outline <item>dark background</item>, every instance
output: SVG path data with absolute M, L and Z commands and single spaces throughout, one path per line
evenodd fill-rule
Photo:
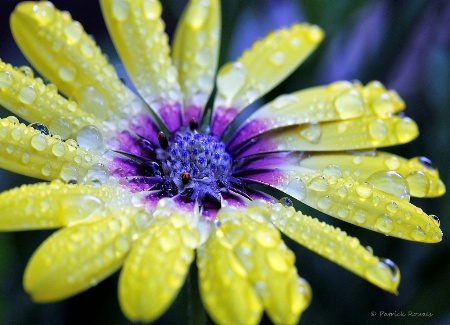
M 379 80 L 398 91 L 407 104 L 406 114 L 416 120 L 421 130 L 421 136 L 411 144 L 386 149 L 409 158 L 420 155 L 428 156 L 438 168 L 445 183 L 450 184 L 449 160 L 450 156 L 450 0 L 375 1 L 353 0 L 332 1 L 318 0 L 265 0 L 249 1 L 223 0 L 223 45 L 221 51 L 221 63 L 235 59 L 256 38 L 264 36 L 269 30 L 298 21 L 306 21 L 322 26 L 326 32 L 326 39 L 317 51 L 291 76 L 262 100 L 268 101 L 280 94 L 342 79 L 362 81 Z M 349 272 L 286 239 L 288 244 L 296 253 L 299 272 L 313 287 L 313 301 L 302 317 L 302 324 L 450 324 L 450 227 L 448 194 L 440 198 L 412 201 L 428 212 L 439 216 L 445 240 L 439 244 L 419 244 L 388 237 L 339 222 L 310 210 L 306 212 L 340 227 L 360 239 L 361 243 L 372 247 L 376 255 L 390 258 L 395 261 L 403 273 L 398 296 L 386 293 Z M 35 249 L 51 232 L 40 231 L 17 233 L 0 233 L 0 324 L 129 324 L 120 311 L 117 300 L 117 274 L 84 293 L 58 303 L 43 305 L 33 304 L 22 288 L 22 274 L 27 261 Z M 88 0 L 68 1 L 53 1 L 57 8 L 67 10 L 84 25 L 86 31 L 92 34 L 114 64 L 120 64 L 106 32 L 97 1 Z M 169 311 L 159 320 L 159 324 L 177 324 L 209 322 L 196 296 L 195 267 L 192 276 Z M 18 66 L 26 64 L 26 60 L 20 53 L 11 36 L 7 17 L 19 1 L 2 0 L 0 8 L 0 59 Z M 162 0 L 168 35 L 171 36 L 186 1 Z M 0 191 L 34 180 L 0 170 Z M 400 316 L 409 312 L 433 314 L 429 317 Z M 380 312 L 393 313 L 398 316 L 380 317 Z M 0 116 L 7 116 L 7 112 L 1 109 Z

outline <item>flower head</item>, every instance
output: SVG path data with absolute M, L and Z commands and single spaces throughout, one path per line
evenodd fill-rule
M 0 120 L 0 167 L 51 182 L 22 186 L 0 194 L 0 229 L 6 231 L 62 227 L 36 250 L 25 271 L 24 286 L 35 301 L 45 302 L 59 300 L 87 289 L 122 267 L 119 284 L 119 299 L 125 315 L 132 320 L 148 322 L 158 318 L 170 305 L 183 283 L 196 250 L 201 297 L 209 313 L 217 323 L 258 323 L 264 310 L 275 323 L 295 324 L 312 297 L 308 283 L 297 275 L 294 254 L 285 246 L 279 231 L 299 243 L 390 292 L 396 292 L 401 275 L 393 261 L 378 258 L 347 233 L 294 210 L 291 200 L 298 200 L 333 217 L 387 235 L 415 241 L 438 242 L 442 237 L 437 217 L 424 212 L 410 203 L 410 196 L 427 197 L 442 195 L 446 189 L 430 161 L 423 157 L 408 159 L 374 149 L 409 142 L 419 134 L 413 120 L 399 114 L 405 106 L 399 96 L 376 81 L 365 85 L 341 81 L 280 96 L 251 114 L 233 132 L 232 123 L 243 110 L 287 77 L 319 44 L 324 34 L 318 26 L 298 24 L 272 32 L 249 48 L 237 61 L 223 65 L 216 74 L 220 28 L 220 1 L 190 1 L 180 21 L 170 53 L 159 1 L 100 0 L 110 34 L 139 95 L 126 88 L 96 44 L 67 12 L 58 11 L 50 2 L 27 2 L 19 4 L 10 19 L 14 38 L 30 61 L 51 83 L 35 78 L 29 67 L 15 67 L 0 61 L 0 104 L 31 124 L 21 124 L 15 116 Z M 216 91 L 211 108 L 206 105 L 215 85 Z

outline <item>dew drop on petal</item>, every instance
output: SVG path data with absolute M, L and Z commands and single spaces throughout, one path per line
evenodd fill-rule
M 186 14 L 186 20 L 188 25 L 192 28 L 196 30 L 200 29 L 205 23 L 208 17 L 209 8 L 209 3 L 205 1 L 197 1 L 191 3 Z
M 400 280 L 400 272 L 398 268 L 395 263 L 388 259 L 380 259 L 378 263 L 374 265 L 369 266 L 365 271 L 365 275 L 368 280 L 378 286 L 384 289 L 392 292 L 396 291 L 398 284 Z
M 245 68 L 242 64 L 238 62 L 230 63 L 225 65 L 219 70 L 217 78 L 217 83 L 218 91 L 226 98 L 233 98 L 244 85 L 247 77 L 247 73 Z
M 145 15 L 148 19 L 152 20 L 156 19 L 160 17 L 162 12 L 162 6 L 160 2 L 156 0 L 144 0 L 143 2 L 143 6 L 145 14 Z
M 78 42 L 79 42 L 83 33 L 83 29 L 80 23 L 76 21 L 74 21 L 65 26 L 64 30 L 64 34 L 66 37 L 68 44 L 74 44 Z
M 25 85 L 27 86 L 22 87 L 20 91 L 19 92 L 18 98 L 22 103 L 26 104 L 30 104 L 35 100 L 37 96 L 36 91 L 34 87 L 30 85 Z
M 294 179 L 290 181 L 289 181 L 286 187 L 285 192 L 299 200 L 303 200 L 305 198 L 306 194 L 306 187 L 304 183 L 301 179 Z
M 360 198 L 366 199 L 372 196 L 373 192 L 373 185 L 367 182 L 360 184 L 356 187 L 356 192 Z
M 77 99 L 78 106 L 86 112 L 94 114 L 97 118 L 104 119 L 108 116 L 108 107 L 107 102 L 105 98 L 98 90 L 91 86 L 78 89 L 73 96 Z
M 412 119 L 405 117 L 396 123 L 395 128 L 395 133 L 400 143 L 405 143 L 412 140 L 418 133 L 418 129 L 416 124 Z
M 64 155 L 65 151 L 65 146 L 60 142 L 56 142 L 52 147 L 52 153 L 57 157 L 62 157 Z
M 283 64 L 285 60 L 285 56 L 283 52 L 278 51 L 274 53 L 270 56 L 270 61 L 273 65 L 278 66 L 282 65 Z
M 71 126 L 69 121 L 63 116 L 58 116 L 60 117 L 56 117 L 50 121 L 49 125 L 49 129 L 52 134 L 54 134 L 58 135 L 64 140 L 68 139 L 71 134 Z
M 80 147 L 88 149 L 97 149 L 102 147 L 103 145 L 103 138 L 99 129 L 98 129 L 94 126 L 89 125 L 80 129 L 77 135 L 76 139 Z
M 204 48 L 196 52 L 195 57 L 195 59 L 196 63 L 203 67 L 207 67 L 211 62 L 212 58 L 211 50 L 210 52 L 209 48 Z
M 112 7 L 112 14 L 116 19 L 120 21 L 124 21 L 127 17 L 129 13 L 130 7 L 129 9 L 129 5 L 126 0 L 113 0 Z
M 35 18 L 40 22 L 38 23 L 42 25 L 43 26 L 47 25 L 53 21 L 55 16 L 55 9 L 52 3 L 45 1 L 47 2 L 42 1 L 34 5 L 32 9 L 35 15 Z
M 388 93 L 383 93 L 378 96 L 372 100 L 372 108 L 376 115 L 380 117 L 386 117 L 391 115 L 395 112 L 395 108 Z
M 336 98 L 334 104 L 337 112 L 339 116 L 343 119 L 355 118 L 361 116 L 364 110 L 364 105 L 361 96 L 358 91 L 353 89 L 345 91 Z
M 354 218 L 355 222 L 359 223 L 360 224 L 364 223 L 366 220 L 366 215 L 363 210 L 359 210 L 355 212 Z
M 417 241 L 423 241 L 426 237 L 426 235 L 422 228 L 420 226 L 416 226 L 410 233 L 411 238 L 412 238 Z
M 393 195 L 405 200 L 409 201 L 410 197 L 409 187 L 406 181 L 399 173 L 392 171 L 380 171 L 371 175 L 366 181 L 374 186 L 374 188 Z
M 322 192 L 326 191 L 329 189 L 329 185 L 327 181 L 322 177 L 316 177 L 312 179 L 308 185 L 308 189 L 309 188 L 315 191 Z
M 46 137 L 42 134 L 35 134 L 31 139 L 31 146 L 38 151 L 42 151 L 46 149 L 47 145 L 47 141 Z
M 371 121 L 368 126 L 369 135 L 374 141 L 378 142 L 382 141 L 387 137 L 388 133 L 388 129 L 385 122 L 381 119 L 376 119 L 378 120 Z
M 400 166 L 400 162 L 398 158 L 394 156 L 385 160 L 384 162 L 387 168 L 389 168 L 391 170 L 395 170 L 399 168 Z
M 321 135 L 322 130 L 320 124 L 316 123 L 311 123 L 310 125 L 300 131 L 300 134 L 303 138 L 312 143 L 317 143 L 320 141 Z
M 285 108 L 291 105 L 299 102 L 298 98 L 296 96 L 288 94 L 286 95 L 287 94 L 279 96 L 277 98 L 270 103 L 271 107 L 275 110 L 280 110 Z
M 332 205 L 332 202 L 328 195 L 324 197 L 320 198 L 317 202 L 317 207 L 321 210 L 325 211 L 330 209 Z
M 317 26 L 312 25 L 308 31 L 307 35 L 309 40 L 315 43 L 316 43 L 322 40 L 323 38 L 323 31 Z
M 76 75 L 76 70 L 74 67 L 70 66 L 60 66 L 58 72 L 59 76 L 63 81 L 70 82 L 74 80 Z
M 323 169 L 323 174 L 329 176 L 343 177 L 342 176 L 342 172 L 339 166 L 334 164 L 330 164 Z
M 388 214 L 384 214 L 384 215 L 377 218 L 376 222 L 375 226 L 376 224 L 377 229 L 384 233 L 391 233 L 394 228 L 394 223 L 392 219 L 393 218 L 390 218 Z
M 435 215 L 431 214 L 430 217 L 437 226 L 440 226 L 440 222 L 439 218 Z
M 283 206 L 288 207 L 292 206 L 293 204 L 292 200 L 287 197 L 282 197 L 279 201 Z
M 430 183 L 428 178 L 424 172 L 420 171 L 415 171 L 410 173 L 410 174 L 406 176 L 406 180 L 409 186 L 411 194 L 416 197 L 424 197 L 426 196 L 428 192 L 430 187 Z
M 339 208 L 338 212 L 338 216 L 343 219 L 347 218 L 347 217 L 349 213 L 349 211 L 345 208 Z
M 0 71 L 0 89 L 5 90 L 7 89 L 11 86 L 13 79 L 10 72 L 8 71 Z

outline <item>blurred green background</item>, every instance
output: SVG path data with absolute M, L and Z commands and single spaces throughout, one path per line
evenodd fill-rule
M 262 103 L 280 94 L 337 80 L 359 80 L 364 83 L 373 80 L 379 80 L 398 91 L 407 104 L 406 114 L 416 120 L 421 130 L 420 138 L 409 144 L 386 149 L 409 158 L 421 155 L 429 157 L 438 168 L 445 183 L 450 185 L 450 0 L 375 1 L 353 0 L 330 1 L 322 0 L 260 0 L 250 1 L 228 0 L 222 3 L 223 21 L 221 63 L 234 59 L 257 38 L 263 36 L 270 30 L 291 24 L 295 21 L 305 21 L 320 25 L 326 31 L 326 39 L 316 52 L 287 80 L 263 98 Z M 412 201 L 427 212 L 438 215 L 444 235 L 443 242 L 435 245 L 419 244 L 388 237 L 339 222 L 309 209 L 307 212 L 339 227 L 360 239 L 362 244 L 372 247 L 376 255 L 392 259 L 401 268 L 402 278 L 398 296 L 386 293 L 356 276 L 290 241 L 286 240 L 297 256 L 297 267 L 301 276 L 308 280 L 313 290 L 313 301 L 302 317 L 301 324 L 450 324 L 450 246 L 448 238 L 450 230 L 448 194 L 440 198 Z M 34 304 L 22 289 L 22 274 L 27 261 L 35 249 L 51 232 L 40 231 L 17 233 L 0 233 L 0 324 L 129 324 L 122 315 L 117 302 L 117 274 L 84 293 L 58 303 L 42 305 Z M 53 3 L 60 9 L 68 10 L 96 40 L 114 64 L 120 65 L 107 33 L 97 2 L 89 0 L 67 1 L 60 0 Z M 162 324 L 211 323 L 198 301 L 195 267 L 190 277 L 173 306 L 157 323 Z M 12 39 L 7 18 L 19 1 L 2 0 L 0 16 L 0 58 L 18 67 L 26 62 Z M 165 0 L 163 16 L 167 26 L 167 32 L 171 36 L 186 1 Z M 37 181 L 4 171 L 0 171 L 0 190 Z M 432 317 L 401 316 L 402 312 L 427 313 Z M 397 314 L 391 317 L 379 316 L 382 312 Z M 0 115 L 7 116 L 8 112 L 2 109 Z M 262 323 L 271 323 L 265 317 Z

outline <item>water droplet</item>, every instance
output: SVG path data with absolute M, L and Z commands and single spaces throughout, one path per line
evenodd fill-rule
M 285 60 L 285 56 L 283 52 L 278 51 L 274 53 L 270 56 L 270 62 L 274 64 L 275 66 L 279 66 L 283 64 Z
M 324 197 L 320 198 L 317 202 L 317 205 L 319 209 L 325 211 L 330 209 L 332 205 L 332 202 L 328 195 Z
M 312 179 L 308 185 L 309 188 L 315 191 L 322 192 L 326 191 L 329 189 L 329 185 L 327 181 L 322 177 L 316 177 Z
M 50 134 L 49 130 L 46 126 L 46 125 L 42 123 L 36 122 L 37 123 L 32 123 L 28 126 L 37 130 L 43 134 L 45 135 L 49 135 Z
M 394 112 L 395 114 L 395 108 L 388 93 L 383 93 L 378 96 L 372 100 L 372 108 L 376 115 L 380 117 L 386 117 L 391 116 Z
M 426 234 L 425 233 L 420 226 L 416 226 L 411 232 L 410 234 L 411 238 L 412 238 L 417 241 L 422 241 L 426 238 Z
M 52 147 L 52 153 L 57 157 L 62 157 L 64 155 L 65 151 L 65 147 L 63 143 L 59 142 L 56 142 Z
M 347 119 L 354 118 L 358 117 L 362 115 L 364 110 L 364 105 L 361 96 L 358 91 L 353 89 L 345 91 L 336 98 L 334 104 L 337 112 L 342 119 Z
M 60 178 L 63 180 L 67 182 L 78 179 L 78 171 L 75 166 L 74 166 L 70 163 L 66 163 L 61 167 Z
M 86 178 L 86 183 L 95 185 L 98 184 L 105 184 L 109 178 L 109 172 L 107 168 L 104 165 L 100 164 L 93 164 L 95 165 L 91 166 L 87 173 Z
M 192 28 L 197 30 L 201 28 L 205 23 L 208 18 L 209 8 L 209 3 L 210 2 L 202 1 L 191 2 L 187 9 L 186 16 L 186 21 L 188 25 Z
M 11 86 L 13 79 L 10 72 L 8 71 L 0 71 L 0 89 L 5 90 L 7 89 Z
M 440 221 L 438 217 L 435 215 L 431 214 L 429 215 L 430 217 L 437 226 L 440 226 Z
M 304 183 L 301 179 L 294 179 L 290 181 L 286 187 L 285 192 L 299 200 L 303 200 L 306 196 L 307 190 L 306 192 L 306 187 Z
M 288 207 L 293 206 L 293 203 L 291 199 L 287 197 L 282 197 L 279 201 L 283 206 Z
M 114 0 L 112 4 L 112 14 L 116 19 L 120 21 L 124 21 L 127 17 L 129 13 L 130 7 L 129 9 L 129 5 L 126 0 Z
M 405 200 L 409 201 L 410 197 L 409 187 L 406 181 L 399 173 L 392 171 L 380 171 L 371 175 L 366 181 L 374 186 L 374 188 L 393 195 Z
M 30 162 L 31 158 L 29 154 L 28 153 L 24 153 L 22 156 L 22 161 L 24 164 L 28 164 Z
M 391 170 L 395 170 L 399 168 L 400 166 L 400 162 L 398 158 L 394 156 L 387 159 L 384 162 L 387 167 Z
M 83 29 L 80 23 L 76 21 L 74 21 L 65 26 L 64 31 L 68 44 L 72 44 L 71 45 L 76 43 L 80 40 L 83 33 Z
M 377 229 L 384 233 L 390 233 L 394 229 L 394 225 L 393 221 L 389 216 L 388 214 L 384 214 L 383 216 L 378 217 L 376 221 L 376 225 Z
M 386 206 L 386 209 L 391 213 L 395 214 L 398 210 L 399 209 L 398 204 L 394 201 L 389 202 Z
M 49 129 L 52 134 L 60 135 L 61 139 L 65 140 L 69 138 L 71 134 L 71 127 L 69 122 L 64 116 L 60 116 L 53 119 L 52 119 L 49 125 Z
M 317 26 L 313 25 L 312 24 L 309 28 L 307 35 L 309 40 L 314 43 L 316 43 L 320 42 L 323 38 L 324 34 L 321 28 Z
M 19 141 L 22 135 L 22 134 L 21 130 L 17 127 L 16 127 L 11 130 L 11 138 L 16 141 Z
M 347 188 L 344 186 L 340 186 L 342 187 L 339 187 L 338 191 L 338 195 L 343 198 L 347 196 L 348 192 Z
M 349 211 L 345 208 L 339 208 L 338 212 L 338 216 L 343 219 L 347 218 L 347 217 L 349 213 Z
M 321 126 L 317 123 L 312 123 L 300 131 L 300 134 L 303 138 L 312 143 L 317 143 L 320 141 L 321 135 L 322 129 L 321 131 Z
M 279 96 L 276 98 L 270 103 L 271 107 L 275 110 L 280 110 L 290 106 L 293 104 L 298 103 L 299 99 L 295 96 L 290 94 L 286 94 L 284 95 Z
M 235 62 L 226 64 L 219 70 L 217 78 L 217 84 L 218 90 L 220 94 L 227 98 L 233 98 L 244 85 L 246 80 L 247 74 L 245 67 L 239 62 Z
M 47 145 L 47 141 L 46 137 L 42 134 L 35 134 L 31 139 L 31 146 L 38 151 L 42 151 L 46 149 Z
M 410 174 L 406 176 L 406 180 L 409 186 L 410 191 L 411 195 L 415 196 L 416 197 L 425 197 L 428 193 L 430 186 L 430 182 L 428 178 L 424 172 L 420 171 L 415 171 L 410 173 Z
M 47 25 L 54 20 L 55 14 L 55 9 L 52 3 L 47 1 L 44 1 L 34 4 L 32 10 L 34 12 L 35 16 L 35 17 L 39 22 L 39 24 L 43 26 Z
M 102 147 L 103 145 L 103 138 L 99 129 L 98 130 L 95 126 L 89 125 L 80 129 L 77 135 L 76 139 L 80 147 L 90 149 L 97 149 Z
M 41 172 L 43 176 L 48 177 L 51 173 L 51 168 L 50 164 L 46 163 L 48 164 L 46 164 L 41 168 Z
M 212 59 L 212 55 L 210 49 L 208 48 L 203 48 L 195 53 L 195 61 L 202 67 L 208 67 L 210 64 Z
M 369 266 L 365 271 L 365 275 L 368 280 L 378 286 L 382 288 L 391 292 L 396 292 L 400 279 L 400 272 L 398 268 L 395 263 L 388 259 L 380 259 L 378 263 L 374 265 Z
M 373 192 L 373 185 L 367 182 L 360 184 L 356 187 L 356 191 L 359 196 L 364 199 L 366 199 L 372 196 Z
M 74 67 L 70 66 L 60 66 L 58 72 L 60 78 L 64 81 L 69 82 L 74 80 L 76 75 L 76 70 Z
M 288 270 L 289 266 L 286 260 L 283 255 L 278 252 L 277 250 L 272 250 L 272 249 L 266 251 L 266 259 L 271 269 L 272 269 L 278 272 L 285 272 Z
M 355 212 L 354 219 L 357 223 L 361 224 L 365 222 L 366 220 L 366 215 L 363 210 L 359 210 Z
M 162 7 L 160 2 L 156 0 L 144 0 L 143 2 L 143 6 L 145 14 L 145 15 L 148 19 L 152 20 L 156 19 L 160 17 L 162 12 Z
M 388 129 L 385 122 L 381 119 L 377 119 L 372 121 L 371 121 L 368 126 L 369 134 L 371 138 L 377 142 L 381 142 L 382 141 L 387 137 L 388 133 Z
M 105 98 L 98 90 L 91 86 L 87 86 L 89 87 L 84 87 L 77 90 L 74 95 L 80 108 L 86 112 L 94 114 L 97 118 L 104 119 L 108 117 L 108 106 L 107 102 Z
M 334 164 L 329 164 L 331 165 L 326 166 L 323 170 L 324 175 L 331 176 L 343 177 L 342 176 L 342 172 L 339 166 Z
M 418 128 L 416 124 L 412 119 L 405 117 L 404 117 L 395 124 L 395 133 L 400 143 L 405 143 L 410 141 L 415 138 L 418 134 Z
M 430 159 L 426 157 L 422 156 L 421 156 L 417 158 L 420 163 L 425 167 L 428 169 L 432 170 L 436 170 L 436 168 Z
M 36 92 L 35 88 L 31 85 L 27 85 L 23 87 L 22 87 L 19 93 L 18 98 L 22 103 L 26 104 L 30 104 L 35 100 L 37 95 Z

